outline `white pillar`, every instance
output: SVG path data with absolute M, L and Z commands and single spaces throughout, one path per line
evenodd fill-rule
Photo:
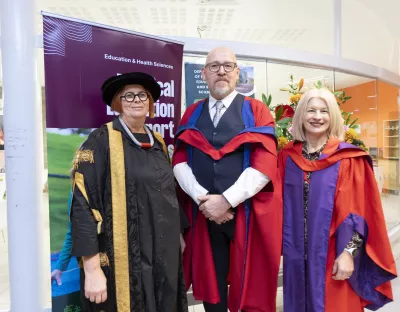
M 7 208 L 9 264 L 11 312 L 43 311 L 44 307 L 43 280 L 43 261 L 50 261 L 44 259 L 42 246 L 43 220 L 41 208 L 42 196 L 42 178 L 40 150 L 41 130 L 40 117 L 41 112 L 36 93 L 35 56 L 35 0 L 3 0 L 2 17 L 2 37 L 3 91 L 5 95 L 4 112 L 5 155 L 7 190 Z
M 341 57 L 342 53 L 342 0 L 334 0 L 334 26 L 333 24 L 334 30 L 334 56 L 337 57 Z

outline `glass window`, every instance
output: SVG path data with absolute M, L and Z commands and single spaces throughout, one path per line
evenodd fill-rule
M 400 221 L 399 180 L 399 120 L 398 89 L 386 83 L 369 78 L 337 72 L 335 74 L 335 82 L 336 90 L 340 90 L 344 91 L 346 97 L 352 97 L 341 106 L 342 109 L 352 113 L 351 118 L 352 121 L 357 120 L 355 124 L 358 126 L 359 139 L 363 141 L 374 163 L 374 171 L 383 206 L 387 229 L 389 230 Z
M 339 72 L 335 72 L 335 91 L 343 91 L 342 97 L 344 98 L 344 101 L 340 101 L 341 110 L 349 114 L 344 116 L 347 126 L 356 127 L 355 129 L 360 139 L 364 144 L 376 164 L 378 154 L 377 113 L 377 99 L 376 92 L 377 84 L 375 79 Z
M 378 93 L 378 144 L 379 152 L 378 165 L 382 173 L 383 182 L 382 191 L 382 201 L 385 211 L 385 216 L 387 223 L 389 229 L 400 222 L 400 199 L 399 195 L 400 185 L 400 171 L 399 160 L 400 152 L 399 125 L 399 90 L 394 86 L 379 80 L 377 87 Z
M 201 70 L 204 65 L 207 57 L 203 55 L 184 55 L 183 61 L 182 96 L 182 115 L 188 106 L 200 100 L 208 97 L 208 88 L 206 82 L 202 80 Z M 253 97 L 260 100 L 262 99 L 262 94 L 267 93 L 267 63 L 264 61 L 256 61 L 237 58 L 237 64 L 240 69 L 239 80 L 236 86 L 236 90 L 243 95 Z
M 201 69 L 205 64 L 206 56 L 202 55 L 186 55 L 186 53 L 183 57 L 182 89 L 181 94 L 181 114 L 183 114 L 188 106 L 203 98 L 206 98 L 208 95 L 208 90 L 206 85 L 202 79 L 201 73 Z
M 284 64 L 269 62 L 267 68 L 268 93 L 272 98 L 271 106 L 275 106 L 281 104 L 288 104 L 290 100 L 290 95 L 288 92 L 280 90 L 283 88 L 288 88 L 288 84 L 291 83 L 291 76 L 293 76 L 294 83 L 298 83 L 303 77 L 304 81 L 304 85 L 301 91 L 305 91 L 311 88 L 320 81 L 328 87 L 333 89 L 334 79 L 334 75 L 332 70 L 327 70 L 310 67 L 306 67 L 294 65 Z

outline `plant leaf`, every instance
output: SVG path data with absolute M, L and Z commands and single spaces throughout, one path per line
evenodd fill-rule
M 267 105 L 268 105 L 267 102 L 267 98 L 265 94 L 263 92 L 262 94 L 262 102 Z
M 359 117 L 358 117 L 350 124 L 350 128 L 351 127 L 358 121 Z M 358 127 L 357 126 L 357 128 L 358 128 Z
M 267 102 L 268 107 L 270 107 L 272 100 L 272 98 L 271 93 L 268 97 Z
M 289 118 L 287 117 L 277 121 L 276 124 L 280 126 L 281 128 L 285 129 L 289 128 L 289 125 L 292 120 L 292 118 Z
M 276 113 L 276 120 L 278 121 L 282 115 L 283 111 L 283 105 L 281 105 L 278 109 L 278 111 Z
M 350 113 L 347 117 L 345 124 L 346 124 L 347 126 L 350 121 L 351 115 Z

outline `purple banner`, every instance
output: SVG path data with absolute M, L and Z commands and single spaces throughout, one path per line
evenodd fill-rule
M 155 118 L 146 120 L 148 125 L 162 134 L 171 150 L 173 138 L 181 113 L 181 90 L 183 45 L 166 41 L 62 19 L 43 15 L 44 23 L 44 53 L 47 118 L 47 128 L 96 128 L 113 119 L 115 115 L 101 99 L 101 84 L 110 76 L 127 72 L 140 71 L 148 73 L 154 76 L 162 88 L 161 98 L 155 103 Z
M 43 23 L 47 131 L 48 189 L 49 197 L 52 284 L 52 312 L 77 312 L 82 311 L 80 304 L 80 277 L 77 259 L 70 255 L 72 241 L 68 213 L 71 203 L 71 188 L 70 175 L 71 163 L 75 152 L 84 141 L 92 130 L 114 119 L 118 115 L 102 102 L 101 86 L 105 80 L 111 76 L 124 73 L 138 71 L 149 73 L 155 77 L 162 90 L 160 98 L 155 104 L 155 118 L 147 119 L 146 123 L 152 130 L 162 133 L 172 157 L 174 134 L 181 115 L 181 90 L 183 45 L 164 40 L 88 24 L 84 22 L 72 21 L 57 17 L 44 15 Z

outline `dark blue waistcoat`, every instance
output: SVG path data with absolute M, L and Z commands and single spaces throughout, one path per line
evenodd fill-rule
M 195 148 L 193 150 L 193 172 L 198 182 L 212 194 L 221 194 L 236 182 L 243 170 L 243 164 L 244 150 L 242 145 L 240 148 L 233 152 L 224 156 L 221 160 L 215 161 L 209 156 Z M 222 116 L 217 126 L 215 128 L 210 117 L 208 99 L 204 105 L 203 110 L 196 124 L 196 126 L 215 149 L 220 149 L 245 128 L 242 118 L 242 107 L 244 99 L 242 95 L 238 94 L 229 107 Z

